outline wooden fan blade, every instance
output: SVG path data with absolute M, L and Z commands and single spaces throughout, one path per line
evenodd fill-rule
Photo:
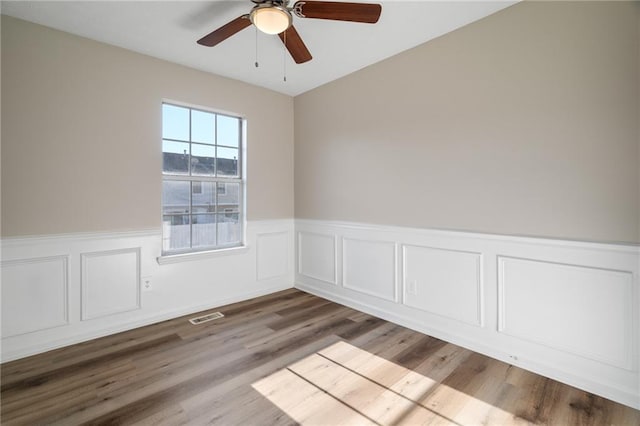
M 280 39 L 282 40 L 295 62 L 298 64 L 304 63 L 310 61 L 312 57 L 309 51 L 296 30 L 293 25 L 279 35 Z
M 210 33 L 196 42 L 199 44 L 205 46 L 211 47 L 216 45 L 251 25 L 251 22 L 248 15 L 242 15 Z
M 376 23 L 380 16 L 382 8 L 380 4 L 339 2 L 323 1 L 305 1 L 295 2 L 293 10 L 296 15 L 302 18 L 310 18 L 334 20 L 367 23 Z

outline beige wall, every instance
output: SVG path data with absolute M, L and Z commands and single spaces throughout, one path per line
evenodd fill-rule
M 483 20 L 296 98 L 295 217 L 604 241 L 640 242 L 640 83 L 640 6 L 630 3 L 521 3 Z M 2 16 L 2 236 L 157 228 L 160 224 L 160 101 L 170 99 L 243 114 L 249 121 L 249 166 L 248 215 L 250 220 L 293 217 L 293 103 L 290 97 Z M 280 118 L 275 126 L 263 112 L 271 111 Z
M 2 236 L 11 236 L 160 228 L 161 178 L 161 101 L 167 99 L 245 115 L 248 121 L 248 170 L 247 215 L 249 220 L 293 218 L 293 99 L 288 96 L 148 57 L 121 49 L 3 16 L 2 27 Z
M 523 2 L 452 33 L 295 98 L 295 209 L 297 218 L 333 220 L 601 241 L 640 242 L 639 207 L 639 31 L 640 3 L 548 2 Z

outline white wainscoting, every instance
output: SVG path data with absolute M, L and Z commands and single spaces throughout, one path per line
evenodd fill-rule
M 406 228 L 323 221 L 296 220 L 297 262 L 296 287 L 329 299 L 600 395 L 640 409 L 640 292 L 639 288 L 640 248 L 635 246 Z
M 78 234 L 2 239 L 2 362 L 152 323 L 293 287 L 294 220 L 275 220 L 270 221 L 248 221 L 246 231 L 246 249 L 230 251 L 160 264 L 156 261 L 161 251 L 161 235 L 159 230 L 92 234 Z M 151 280 L 152 290 L 140 292 L 140 277 Z

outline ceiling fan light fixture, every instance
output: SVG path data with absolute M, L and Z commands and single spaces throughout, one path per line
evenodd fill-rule
M 250 14 L 250 20 L 259 30 L 267 34 L 279 34 L 288 29 L 292 23 L 292 17 L 288 10 L 278 5 L 270 4 L 261 4 L 255 7 L 254 7 Z

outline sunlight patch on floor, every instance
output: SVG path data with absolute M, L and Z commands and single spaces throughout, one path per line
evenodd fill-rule
M 306 425 L 325 424 L 377 424 L 381 425 L 434 423 L 443 424 L 453 424 L 468 423 L 470 419 L 463 417 L 461 409 L 469 415 L 475 416 L 499 409 L 450 387 L 439 383 L 425 376 L 344 342 L 338 342 L 291 365 L 253 384 L 254 388 L 298 423 Z

